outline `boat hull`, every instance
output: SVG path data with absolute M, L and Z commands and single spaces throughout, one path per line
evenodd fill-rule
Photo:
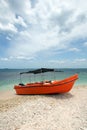
M 23 94 L 21 95 L 28 94 L 47 94 L 60 93 L 64 93 L 69 92 L 72 88 L 75 82 L 78 78 L 78 75 L 76 74 L 72 76 L 63 80 L 59 81 L 55 81 L 48 83 L 37 83 L 27 84 L 24 86 L 19 85 L 15 85 L 14 88 L 16 92 L 16 94 Z

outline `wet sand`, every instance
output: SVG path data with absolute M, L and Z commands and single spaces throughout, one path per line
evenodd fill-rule
M 16 95 L 14 90 L 12 91 L 4 92 L 0 92 L 0 130 L 87 130 L 87 86 L 74 86 L 72 90 L 68 93 L 62 94 L 42 95 L 27 95 L 23 96 L 19 95 Z

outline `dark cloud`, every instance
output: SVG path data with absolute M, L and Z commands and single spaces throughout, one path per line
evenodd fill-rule
M 38 0 L 30 0 L 31 6 L 31 8 L 35 8 L 36 4 L 37 4 Z

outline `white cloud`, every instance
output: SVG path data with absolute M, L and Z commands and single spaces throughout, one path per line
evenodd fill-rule
M 27 25 L 22 17 L 22 15 L 21 17 L 18 13 L 18 10 L 16 6 L 15 4 L 15 6 L 15 8 L 17 12 L 17 15 L 14 11 L 13 12 L 11 7 L 14 7 L 14 5 L 12 6 L 9 5 L 9 4 L 11 1 L 11 0 L 1 0 L 0 3 L 0 32 L 5 31 L 3 32 L 17 33 L 18 33 L 18 30 L 17 25 L 20 25 L 25 28 L 27 27 Z M 16 3 L 14 2 L 18 2 L 16 1 L 12 1 L 14 4 Z M 20 8 L 20 3 L 19 6 Z
M 6 52 L 8 56 L 12 56 L 17 58 L 15 59 L 28 59 L 25 57 L 31 57 L 37 55 L 37 53 L 41 52 L 45 53 L 45 51 L 65 49 L 69 49 L 69 51 L 78 52 L 81 50 L 75 47 L 71 48 L 72 41 L 76 39 L 83 38 L 81 39 L 87 38 L 86 33 L 87 35 L 87 15 L 86 0 L 70 0 L 66 0 L 62 1 L 58 0 L 46 0 L 42 1 L 40 0 L 36 1 L 32 9 L 31 1 L 27 0 L 26 1 L 22 0 L 21 2 L 17 0 L 1 0 L 0 9 L 0 30 L 5 32 L 8 31 L 9 35 L 7 33 L 7 38 L 9 41 L 8 37 L 15 31 L 15 35 L 11 37 L 10 45 Z M 86 46 L 86 43 L 83 44 Z M 18 26 L 21 25 L 22 27 Z M 62 61 L 59 62 L 62 63 Z
M 51 60 L 48 62 L 55 64 L 63 64 L 67 62 L 67 60 Z
M 75 52 L 79 52 L 81 50 L 77 48 L 70 48 L 69 51 Z
M 77 64 L 87 62 L 87 59 L 83 58 L 81 58 L 73 60 L 73 63 L 79 63 Z
M 59 37 L 57 37 L 56 29 L 52 29 L 49 33 L 49 31 L 44 32 L 43 30 L 43 32 L 37 29 L 35 30 L 24 31 L 19 33 L 17 38 L 13 40 L 15 41 L 13 43 L 15 44 L 12 44 L 10 50 L 8 50 L 10 54 L 15 56 L 16 55 L 21 55 L 22 52 L 23 55 L 30 56 L 40 51 L 48 50 L 53 48 L 57 48 L 58 50 L 61 49 L 66 48 L 66 46 L 68 43 L 65 44 L 63 43 L 60 44 L 61 40 Z
M 6 25 L 4 25 L 0 23 L 0 30 L 3 31 L 7 31 L 16 33 L 17 32 L 17 28 L 12 24 L 10 23 Z
M 62 59 L 54 60 L 50 60 L 48 61 L 48 65 L 52 67 L 65 68 L 72 68 L 70 67 L 75 68 L 84 67 L 82 66 L 86 67 L 87 65 L 87 59 L 85 58 L 80 58 L 76 59 Z
M 33 60 L 35 58 L 33 57 L 27 57 L 20 55 L 21 56 L 14 57 L 14 59 L 21 60 Z
M 4 57 L 0 58 L 0 61 L 12 61 L 19 60 L 17 61 L 23 60 L 27 61 L 25 60 L 30 61 L 31 59 L 31 61 L 35 59 L 35 57 L 31 56 L 33 57 L 29 57 L 21 55 L 19 56 L 12 57 L 14 56 L 6 57 Z
M 1 61 L 8 61 L 10 59 L 8 58 L 4 57 L 6 58 L 0 58 Z

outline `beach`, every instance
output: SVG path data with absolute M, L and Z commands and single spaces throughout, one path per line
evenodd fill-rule
M 5 92 L 1 92 L 0 95 L 0 130 L 87 130 L 87 86 L 77 86 L 75 85 L 69 93 L 61 94 L 43 95 L 24 95 L 26 96 L 20 95 L 16 95 L 15 91 L 13 90 Z
M 37 0 L 0 0 L 0 130 L 87 130 L 87 0 Z

